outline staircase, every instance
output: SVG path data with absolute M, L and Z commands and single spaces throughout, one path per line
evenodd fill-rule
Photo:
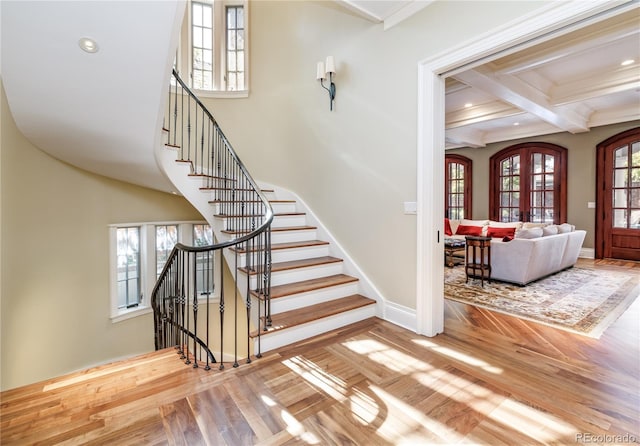
M 189 116 L 186 124 L 172 124 L 178 130 L 168 131 L 156 150 L 158 164 L 179 191 L 205 218 L 213 230 L 216 243 L 233 275 L 237 292 L 247 304 L 250 329 L 248 336 L 254 342 L 253 349 L 258 357 L 263 352 L 296 342 L 376 315 L 376 301 L 363 295 L 379 296 L 363 275 L 304 204 L 292 192 L 266 185 L 255 187 L 253 180 L 240 184 L 226 171 L 228 162 L 216 155 L 206 156 L 206 140 L 220 139 L 230 148 L 229 143 L 220 131 L 212 137 L 205 123 L 207 115 L 214 122 L 209 112 L 204 109 L 201 117 L 191 104 L 182 105 L 184 93 L 173 93 L 174 114 L 169 116 L 164 121 Z M 263 200 L 267 200 L 273 216 L 267 241 L 255 243 L 249 240 L 239 244 L 239 239 L 246 239 L 255 229 L 257 221 L 262 222 Z M 243 202 L 238 199 L 246 190 L 248 198 Z M 256 267 L 256 259 L 266 259 L 263 265 Z M 201 127 L 201 135 L 190 135 Z M 189 150 L 184 150 L 183 144 L 190 144 Z M 198 106 L 205 108 L 194 96 Z M 185 111 L 177 111 L 178 107 L 184 107 Z M 251 209 L 262 209 L 258 213 Z
M 345 273 L 344 259 L 336 256 L 329 241 L 318 239 L 318 227 L 307 224 L 307 214 L 295 200 L 279 199 L 274 189 L 263 189 L 272 207 L 274 214 L 271 237 L 271 324 L 261 337 L 262 350 L 267 351 L 295 342 L 374 316 L 376 312 L 376 301 L 360 294 L 361 287 L 359 278 Z M 246 254 L 246 249 L 231 248 L 232 253 L 237 254 L 243 281 L 250 280 L 250 290 L 256 290 L 258 277 L 245 267 L 244 261 Z M 232 231 L 222 229 L 222 239 L 230 240 L 238 234 Z M 223 224 L 234 216 L 213 215 Z M 262 293 L 251 291 L 252 298 L 261 301 L 265 298 Z M 258 333 L 254 330 L 250 335 L 255 338 Z

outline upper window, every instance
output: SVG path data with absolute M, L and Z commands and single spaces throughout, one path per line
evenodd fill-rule
M 183 24 L 179 49 L 176 64 L 182 78 L 190 81 L 191 87 L 207 95 L 245 94 L 248 89 L 247 82 L 248 49 L 247 40 L 247 2 L 243 0 L 191 0 Z
M 566 185 L 567 169 L 567 149 L 556 145 L 547 143 L 525 143 L 506 148 L 491 157 L 490 162 L 491 193 L 490 197 L 490 216 L 493 221 L 512 222 L 516 221 L 559 224 L 566 221 L 567 189 Z
M 465 218 L 470 220 L 472 213 L 471 214 L 472 203 L 471 197 L 472 167 L 472 160 L 466 157 L 459 155 L 445 155 L 445 217 L 456 220 Z

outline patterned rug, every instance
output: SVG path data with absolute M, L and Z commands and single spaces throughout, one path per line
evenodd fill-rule
M 480 287 L 480 281 L 471 279 L 465 284 L 464 267 L 445 268 L 445 277 L 444 292 L 447 299 L 485 308 L 595 338 L 599 338 L 608 326 L 616 320 L 633 302 L 640 294 L 640 274 L 625 271 L 597 270 L 577 266 L 531 283 L 523 287 L 502 282 L 485 283 L 484 288 Z

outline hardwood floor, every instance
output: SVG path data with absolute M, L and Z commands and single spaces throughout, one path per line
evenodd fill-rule
M 640 442 L 640 298 L 597 340 L 453 302 L 446 301 L 445 333 L 433 338 L 421 337 L 376 317 L 269 354 L 236 369 L 206 371 L 183 365 L 172 348 L 1 393 L 0 440 L 1 444 L 160 444 L 211 445 L 360 444 L 364 445 L 465 443 L 494 445 L 555 444 L 619 444 Z M 592 263 L 597 268 L 638 268 L 639 264 Z

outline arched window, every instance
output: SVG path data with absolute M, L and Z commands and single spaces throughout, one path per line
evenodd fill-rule
M 566 185 L 567 169 L 567 149 L 553 144 L 533 142 L 511 146 L 493 155 L 490 159 L 490 219 L 505 222 L 517 221 L 560 224 L 566 222 L 567 189 Z
M 445 155 L 445 217 L 452 219 L 471 219 L 472 210 L 471 187 L 472 183 L 472 160 L 466 157 L 459 155 Z

